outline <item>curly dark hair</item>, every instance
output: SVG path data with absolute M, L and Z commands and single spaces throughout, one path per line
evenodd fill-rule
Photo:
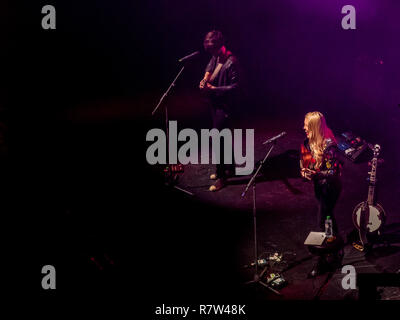
M 225 41 L 223 35 L 221 31 L 215 30 L 211 30 L 213 31 L 208 32 L 205 37 L 204 39 L 214 40 L 216 46 L 221 47 L 223 46 Z

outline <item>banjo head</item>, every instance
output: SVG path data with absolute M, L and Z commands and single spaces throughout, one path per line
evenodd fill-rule
M 385 221 L 386 215 L 381 205 L 377 204 L 375 205 L 368 205 L 369 209 L 369 220 L 367 224 L 367 229 L 369 233 L 372 233 L 377 231 L 381 228 Z M 360 218 L 362 209 L 364 205 L 364 201 L 358 205 L 356 207 L 353 212 L 353 222 L 356 228 L 360 230 Z

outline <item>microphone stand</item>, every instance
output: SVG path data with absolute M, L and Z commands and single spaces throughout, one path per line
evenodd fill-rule
M 272 150 L 276 144 L 276 140 L 274 140 L 268 152 L 260 163 L 256 171 L 248 183 L 246 187 L 241 196 L 243 198 L 247 192 L 251 185 L 252 186 L 253 194 L 253 219 L 254 237 L 255 269 L 253 280 L 249 281 L 244 284 L 248 284 L 257 283 L 267 288 L 276 294 L 281 295 L 279 292 L 272 288 L 266 283 L 261 280 L 267 269 L 267 267 L 264 268 L 262 272 L 258 275 L 258 256 L 257 233 L 257 229 L 256 206 L 256 184 L 255 179 Z
M 155 108 L 152 112 L 153 117 L 155 113 L 169 93 L 173 87 L 174 87 L 177 80 L 180 76 L 184 70 L 185 66 L 182 66 L 182 67 L 166 91 L 161 97 L 159 102 Z M 165 120 L 166 130 L 167 150 L 167 159 L 169 159 L 169 127 L 168 108 L 166 103 L 164 104 L 165 112 Z M 189 195 L 193 196 L 195 195 L 191 192 L 176 186 L 173 186 L 174 188 L 183 192 Z

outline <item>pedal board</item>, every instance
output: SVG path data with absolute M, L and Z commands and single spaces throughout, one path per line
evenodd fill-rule
M 267 284 L 276 289 L 280 289 L 281 288 L 287 284 L 287 281 L 278 273 L 272 273 L 266 278 L 267 280 Z
M 166 167 L 165 166 L 164 172 L 167 173 L 180 173 L 184 172 L 184 166 L 181 164 L 173 164 L 175 165 L 170 165 Z
M 360 162 L 370 157 L 368 153 L 372 154 L 371 145 L 359 136 L 355 135 L 351 132 L 346 132 L 337 137 L 337 144 L 339 149 L 347 158 L 353 162 Z

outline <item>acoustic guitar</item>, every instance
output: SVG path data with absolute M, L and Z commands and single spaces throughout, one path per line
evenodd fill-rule
M 312 164 L 314 164 L 316 162 L 314 158 L 312 156 L 311 152 L 306 148 L 304 144 L 301 144 L 300 149 L 301 150 L 300 155 L 300 167 L 301 169 L 305 169 L 305 173 L 306 175 L 309 173 L 315 172 L 315 170 L 311 170 Z M 305 179 L 310 180 L 310 178 L 306 178 L 306 176 L 304 176 Z

